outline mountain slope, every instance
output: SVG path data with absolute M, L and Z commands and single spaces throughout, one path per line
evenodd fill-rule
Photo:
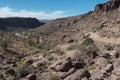
M 118 0 L 112 0 L 103 4 L 97 5 L 94 11 L 81 15 L 57 19 L 44 25 L 31 30 L 26 31 L 10 32 L 0 32 L 0 71 L 1 71 L 0 75 L 0 79 L 5 80 L 19 80 L 23 79 L 32 80 L 38 80 L 36 79 L 43 80 L 120 80 L 120 25 L 120 5 L 115 5 L 120 1 Z M 109 7 L 106 11 L 106 6 Z
M 44 23 L 39 21 L 40 20 L 38 20 L 34 18 L 24 18 L 15 17 L 11 18 L 0 18 L 0 29 L 3 30 L 14 28 L 35 28 L 39 26 L 44 25 Z

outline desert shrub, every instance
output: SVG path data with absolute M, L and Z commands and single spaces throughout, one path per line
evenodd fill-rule
M 56 75 L 51 75 L 49 79 L 50 80 L 59 80 L 59 77 Z
M 59 48 L 57 50 L 56 48 L 56 53 L 61 56 L 61 55 L 65 54 L 65 52 Z
M 51 46 L 50 44 L 45 44 L 47 45 L 38 45 L 37 48 L 39 48 L 41 50 L 50 50 Z
M 32 71 L 32 70 L 29 66 L 28 68 L 28 64 L 20 64 L 16 69 L 17 76 L 20 77 L 24 77 L 33 72 Z
M 68 51 L 78 49 L 79 45 L 75 44 L 71 44 L 67 49 Z
M 92 40 L 88 38 L 87 39 L 83 41 L 83 43 L 79 46 L 79 50 L 89 52 L 87 53 L 92 53 L 98 51 L 99 50 L 97 46 L 94 44 L 93 40 Z
M 11 76 L 9 76 L 9 78 L 8 76 L 6 80 L 15 80 L 15 77 Z
M 43 79 L 40 78 L 39 80 L 49 80 L 46 78 L 41 78 Z
M 93 45 L 90 45 L 86 48 L 87 52 L 91 52 L 91 53 L 95 52 L 99 50 L 97 46 L 95 44 L 91 44 Z
M 42 70 L 47 69 L 47 66 L 45 65 L 41 65 L 39 68 L 39 70 Z
M 92 39 L 88 38 L 87 38 L 81 43 L 85 45 L 90 45 L 94 43 L 94 41 Z
M 27 44 L 30 46 L 35 46 L 37 44 L 32 40 L 28 40 Z
M 90 45 L 82 44 L 74 44 L 70 46 L 69 46 L 67 50 L 75 50 L 76 49 L 81 51 L 83 52 L 87 51 L 85 52 L 91 53 L 95 52 L 99 50 L 95 44 L 88 44 Z
M 5 50 L 6 50 L 9 45 L 13 43 L 13 40 L 9 38 L 3 38 L 5 39 L 1 39 L 0 42 L 1 47 Z
M 84 54 L 85 56 L 82 57 L 88 56 L 94 57 L 94 59 L 97 55 L 98 50 L 99 52 L 99 47 L 98 49 L 97 45 L 94 44 L 92 40 L 88 38 L 89 39 L 87 39 L 80 44 L 73 44 L 68 47 L 68 50 L 78 50 L 82 52 L 82 53 L 86 53 Z M 85 54 L 86 54 L 87 55 L 85 55 Z M 95 56 L 93 56 L 93 55 L 94 55 Z
M 44 32 L 43 35 L 48 36 L 49 36 L 53 33 L 51 32 Z
M 84 68 L 88 71 L 90 71 L 95 69 L 96 65 L 95 64 L 91 64 L 93 65 L 90 65 Z

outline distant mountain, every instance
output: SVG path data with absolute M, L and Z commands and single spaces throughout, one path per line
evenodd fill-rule
M 35 28 L 41 26 L 45 24 L 44 22 L 41 22 L 35 18 L 29 18 L 15 17 L 11 17 L 9 18 L 0 18 L 0 30 L 3 30 L 17 28 Z
M 40 20 L 40 22 L 48 23 L 54 20 Z

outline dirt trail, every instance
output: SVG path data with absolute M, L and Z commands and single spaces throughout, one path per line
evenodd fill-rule
M 105 37 L 101 37 L 99 34 L 95 33 L 92 33 L 91 31 L 89 38 L 90 38 L 95 41 L 98 42 L 105 43 L 110 44 L 108 43 L 115 44 L 120 44 L 120 38 L 112 38 L 114 37 L 109 38 Z

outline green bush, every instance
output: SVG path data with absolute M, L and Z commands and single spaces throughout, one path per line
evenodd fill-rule
M 65 54 L 65 52 L 59 48 L 57 50 L 56 48 L 56 53 L 61 56 L 61 55 Z
M 27 42 L 29 46 L 35 46 L 37 44 L 33 41 L 31 40 L 27 40 L 29 41 Z
M 50 36 L 52 33 L 53 32 L 44 32 L 43 35 Z
M 93 65 L 90 65 L 84 68 L 88 71 L 92 71 L 91 70 L 95 69 L 96 65 L 95 64 L 91 64 Z
M 24 77 L 33 72 L 32 71 L 32 70 L 29 66 L 28 68 L 28 64 L 20 64 L 16 69 L 17 76 L 20 77 Z
M 45 65 L 41 65 L 39 68 L 39 70 L 43 70 L 47 68 L 47 66 Z
M 68 51 L 78 49 L 79 45 L 75 44 L 70 45 L 67 49 Z
M 49 79 L 50 80 L 59 80 L 59 77 L 56 75 L 51 75 Z
M 45 45 L 40 45 L 36 47 L 39 48 L 41 50 L 50 50 L 51 46 L 52 45 L 47 44 Z
M 67 50 L 75 50 L 75 49 L 79 50 L 83 52 L 85 51 L 91 53 L 95 52 L 99 50 L 95 44 L 88 44 L 90 45 L 82 44 L 72 44 L 74 45 L 70 45 L 70 48 L 69 46 Z
M 5 50 L 6 50 L 9 45 L 13 43 L 13 40 L 9 38 L 3 38 L 5 39 L 1 39 L 0 42 L 1 47 Z

